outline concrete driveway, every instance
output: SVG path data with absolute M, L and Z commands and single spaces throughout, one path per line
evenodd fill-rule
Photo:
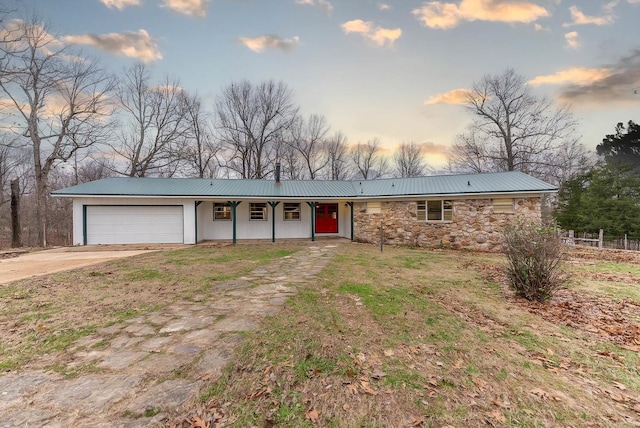
M 82 247 L 65 247 L 22 254 L 15 257 L 0 259 L 0 284 L 6 283 L 26 278 L 79 268 L 107 261 L 160 250 L 166 247 L 160 246 L 139 246 L 135 247 L 119 246 L 84 246 Z M 178 247 L 174 245 L 166 248 L 172 248 Z

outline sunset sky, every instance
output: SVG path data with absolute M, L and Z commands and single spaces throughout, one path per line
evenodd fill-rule
M 591 150 L 621 121 L 640 121 L 640 0 L 522 0 L 386 1 L 350 0 L 22 0 L 21 7 L 47 21 L 61 40 L 82 46 L 84 53 L 99 58 L 116 73 L 140 60 L 150 66 L 157 80 L 167 74 L 180 79 L 184 88 L 199 93 L 209 107 L 222 87 L 243 78 L 256 82 L 267 79 L 282 80 L 294 90 L 296 100 L 305 115 L 316 113 L 325 115 L 334 130 L 341 130 L 352 143 L 378 137 L 389 150 L 403 142 L 414 141 L 424 144 L 429 164 L 441 164 L 447 148 L 471 120 L 458 104 L 462 92 L 485 74 L 498 74 L 511 67 L 528 78 L 536 94 L 572 104 L 584 145 Z

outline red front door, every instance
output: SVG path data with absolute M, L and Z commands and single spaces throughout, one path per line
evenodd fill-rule
M 338 204 L 325 204 L 319 203 L 316 205 L 315 220 L 315 233 L 338 233 Z

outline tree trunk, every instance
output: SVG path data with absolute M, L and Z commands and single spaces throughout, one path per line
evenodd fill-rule
M 47 214 L 47 199 L 46 190 L 47 188 L 46 183 L 47 179 L 42 172 L 36 171 L 36 215 L 38 231 L 37 236 L 37 245 L 41 247 L 47 247 L 47 221 L 48 223 Z
M 20 196 L 19 183 L 18 179 L 16 179 L 11 181 L 10 185 L 11 191 L 11 216 L 12 238 L 12 248 L 22 247 L 21 232 L 21 228 L 19 216 L 20 207 Z

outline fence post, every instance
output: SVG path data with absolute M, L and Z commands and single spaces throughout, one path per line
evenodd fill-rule
M 599 232 L 598 245 L 598 249 L 601 250 L 603 249 L 603 229 L 600 229 Z
M 575 245 L 575 237 L 574 230 L 569 230 L 568 233 L 568 239 L 567 244 L 572 247 L 576 246 Z
M 628 243 L 627 234 L 625 234 L 624 237 L 624 249 L 627 250 L 628 248 Z

